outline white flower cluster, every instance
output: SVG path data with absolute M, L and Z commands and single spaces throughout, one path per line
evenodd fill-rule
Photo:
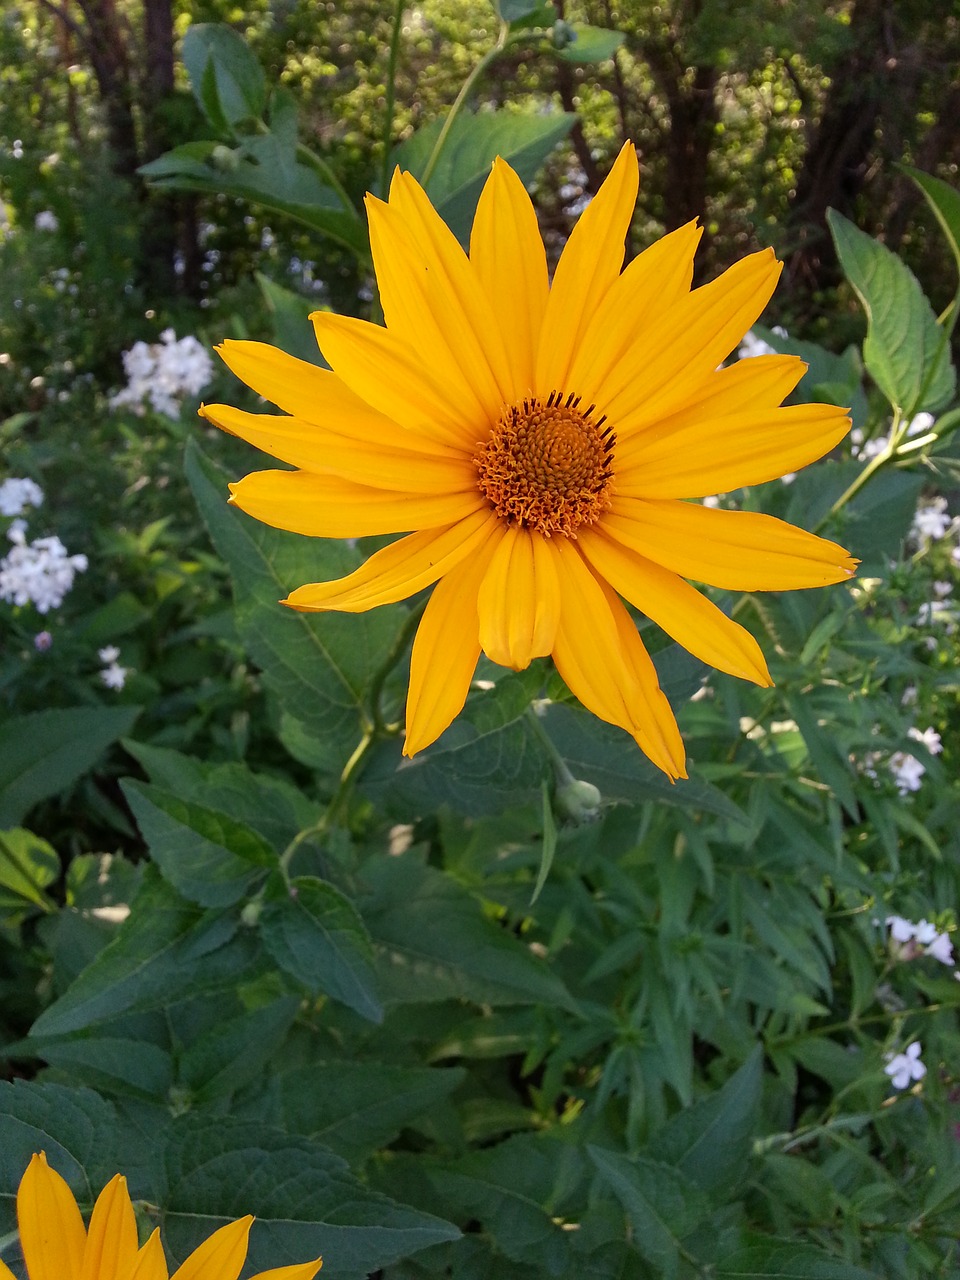
M 22 527 L 11 527 L 7 536 L 14 545 L 8 555 L 0 560 L 0 599 L 18 606 L 32 603 L 42 615 L 59 606 L 72 587 L 76 573 L 86 570 L 88 563 L 85 555 L 70 556 L 59 538 L 55 536 L 38 538 L 28 544 Z
M 122 356 L 129 385 L 109 399 L 112 408 L 129 408 L 142 417 L 148 403 L 153 410 L 173 419 L 178 419 L 182 399 L 187 396 L 197 396 L 213 377 L 213 363 L 205 347 L 193 335 L 178 340 L 173 328 L 161 332 L 159 343 L 148 344 L 140 340 Z
M 850 442 L 853 447 L 854 456 L 861 461 L 867 461 L 880 454 L 889 444 L 889 436 L 885 434 L 865 440 L 863 429 L 855 426 L 850 433 Z M 922 412 L 909 421 L 905 434 L 905 438 L 912 438 L 927 434 L 935 422 L 934 416 L 926 412 Z
M 919 790 L 922 779 L 926 772 L 926 766 L 913 755 L 904 751 L 896 751 L 887 759 L 886 764 L 893 777 L 899 794 L 905 796 Z M 941 736 L 930 726 L 924 732 L 912 727 L 908 731 L 908 736 L 914 740 L 922 743 L 930 755 L 939 755 L 942 750 Z M 883 752 L 870 752 L 862 762 L 862 772 L 871 779 L 877 779 L 876 765 L 883 759 Z
M 777 354 L 776 350 L 752 331 L 750 329 L 743 339 L 737 353 L 740 360 L 765 355 Z M 771 332 L 784 339 L 789 336 L 786 330 L 781 326 L 774 326 Z
M 117 660 L 121 654 L 118 647 L 110 645 L 98 650 L 99 659 L 104 666 L 100 673 L 100 679 L 107 688 L 114 690 L 119 690 L 123 689 L 127 676 L 131 669 L 120 666 Z
M 885 1055 L 887 1060 L 884 1070 L 891 1079 L 891 1083 L 894 1088 L 900 1090 L 906 1089 L 913 1080 L 920 1081 L 925 1075 L 927 1069 L 921 1059 L 922 1046 L 918 1040 L 908 1045 L 905 1053 Z
M 897 943 L 896 953 L 897 959 L 910 960 L 922 955 L 931 956 L 949 967 L 954 965 L 953 945 L 948 934 L 938 932 L 934 925 L 924 919 L 916 923 L 895 915 L 886 916 L 886 924 L 889 929 L 891 943 Z
M 11 477 L 0 483 L 0 516 L 11 517 L 19 517 L 30 507 L 39 508 L 43 502 L 43 492 L 32 479 Z
M 915 542 L 922 544 L 942 539 L 950 530 L 953 524 L 952 518 L 947 512 L 947 500 L 942 497 L 935 497 L 932 501 L 919 507 L 914 515 L 910 535 Z
M 55 213 L 50 210 L 42 210 L 36 214 L 34 221 L 34 228 L 38 231 L 56 232 L 59 228 L 59 221 Z

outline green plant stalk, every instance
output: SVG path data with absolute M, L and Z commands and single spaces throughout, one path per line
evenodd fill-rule
M 875 474 L 895 456 L 907 424 L 903 421 L 901 411 L 897 406 L 894 410 L 894 417 L 889 440 L 883 450 L 870 460 L 853 481 L 834 503 L 824 517 L 818 522 L 813 531 L 817 533 L 841 511 Z

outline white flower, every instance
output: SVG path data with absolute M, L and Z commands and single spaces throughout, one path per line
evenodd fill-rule
M 891 949 L 897 959 L 908 961 L 917 957 L 922 947 L 924 955 L 931 956 L 942 963 L 952 966 L 954 962 L 952 944 L 948 934 L 938 932 L 935 926 L 924 919 L 914 923 L 900 916 L 892 915 L 886 917 L 885 922 L 889 929 L 891 940 L 901 945 Z
M 890 930 L 891 937 L 898 942 L 904 943 L 913 940 L 915 936 L 915 927 L 912 922 L 896 915 L 886 916 L 886 923 Z
M 925 602 L 920 605 L 917 615 L 917 624 L 922 626 L 943 625 L 948 634 L 952 634 L 956 626 L 957 616 L 957 608 L 951 601 L 938 599 L 930 602 Z
M 899 794 L 905 796 L 919 790 L 922 778 L 926 771 L 925 766 L 913 756 L 901 751 L 893 753 L 888 762 L 888 768 L 893 775 Z
M 924 946 L 932 942 L 937 938 L 938 934 L 935 926 L 925 919 L 921 919 L 914 927 L 914 937 L 919 944 Z
M 106 664 L 111 664 L 116 662 L 120 654 L 119 647 L 110 645 L 98 650 L 98 656 L 101 663 Z
M 944 536 L 951 527 L 952 521 L 946 510 L 947 504 L 946 499 L 937 496 L 929 504 L 919 507 L 915 513 L 910 533 L 917 541 L 938 540 Z
M 934 580 L 933 585 L 934 595 L 940 599 L 944 599 L 952 593 L 953 589 L 952 583 L 944 580 Z
M 189 336 L 178 341 L 174 330 L 168 328 L 160 335 L 161 342 L 149 345 L 140 341 L 122 356 L 129 385 L 109 399 L 112 408 L 128 407 L 141 416 L 148 401 L 154 411 L 175 419 L 179 416 L 181 400 L 186 396 L 197 396 L 213 377 L 213 363 L 207 351 L 195 337 Z
M 59 228 L 59 221 L 55 214 L 49 210 L 44 210 L 37 213 L 34 220 L 34 228 L 38 231 L 43 231 L 56 232 Z
M 887 447 L 889 440 L 887 436 L 883 435 L 869 439 L 865 439 L 862 429 L 858 428 L 852 428 L 849 437 L 855 456 L 858 460 L 865 461 L 877 456 Z
M 942 747 L 941 736 L 931 727 L 928 728 L 922 732 L 915 728 L 910 728 L 908 732 L 908 736 L 913 739 L 923 743 L 931 755 L 939 755 L 942 751 Z
M 53 641 L 52 635 L 48 630 L 44 630 L 34 635 L 34 647 L 39 652 L 45 652 L 51 648 Z
M 765 355 L 777 354 L 774 348 L 753 333 L 750 329 L 744 337 L 738 350 L 738 359 L 745 359 Z
M 924 954 L 933 957 L 945 965 L 952 966 L 954 961 L 952 942 L 948 934 L 944 933 L 938 933 L 930 944 L 926 946 Z
M 75 574 L 86 570 L 88 563 L 85 555 L 69 556 L 58 536 L 39 538 L 28 545 L 23 530 L 11 531 L 8 536 L 14 545 L 8 555 L 0 561 L 0 599 L 21 606 L 32 603 L 41 614 L 58 607 L 72 587 Z
M 890 1076 L 893 1087 L 901 1090 L 907 1088 L 912 1080 L 918 1081 L 926 1075 L 926 1067 L 919 1058 L 923 1048 L 918 1040 L 909 1044 L 904 1054 L 887 1055 L 887 1062 L 884 1068 L 885 1072 Z
M 935 421 L 934 416 L 927 412 L 921 412 L 911 419 L 907 427 L 906 432 L 906 437 L 914 437 L 921 434 L 929 432 L 933 426 Z
M 43 502 L 43 492 L 32 479 L 11 477 L 0 483 L 0 516 L 11 517 L 20 517 L 27 507 L 40 507 Z
M 130 669 L 121 666 L 114 661 L 100 671 L 100 677 L 104 685 L 108 688 L 115 690 L 122 690 Z

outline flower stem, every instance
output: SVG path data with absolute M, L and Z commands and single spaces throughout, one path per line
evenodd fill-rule
M 902 421 L 899 409 L 895 409 L 890 436 L 884 448 L 872 458 L 854 480 L 833 504 L 827 513 L 815 526 L 814 532 L 817 533 L 839 513 L 866 484 L 874 474 L 889 462 L 895 455 L 906 426 Z

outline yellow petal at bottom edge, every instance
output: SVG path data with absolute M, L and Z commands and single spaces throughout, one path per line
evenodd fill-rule
M 0 1258 L 0 1280 L 16 1280 L 16 1278 L 4 1262 Z
M 256 1274 L 250 1280 L 312 1280 L 322 1266 L 322 1258 L 318 1258 L 310 1262 L 277 1268 Z
M 191 1254 L 173 1276 L 172 1280 L 237 1280 L 245 1260 L 250 1227 L 254 1219 L 250 1214 L 217 1230 Z
M 161 1241 L 159 1228 L 156 1228 L 138 1253 L 137 1260 L 128 1280 L 168 1280 L 168 1272 L 164 1253 Z
M 684 748 L 671 707 L 659 687 L 656 672 L 628 613 L 615 594 L 595 577 L 575 547 L 567 539 L 556 539 L 556 550 L 561 560 L 561 578 L 564 584 L 563 605 L 553 656 L 558 671 L 573 694 L 594 714 L 628 731 L 651 761 L 671 778 L 686 777 Z
M 78 1280 L 86 1241 L 86 1231 L 74 1197 L 63 1177 L 48 1165 L 44 1153 L 33 1156 L 20 1184 L 17 1197 L 17 1213 L 22 1252 L 32 1280 Z
M 117 1174 L 103 1189 L 97 1199 L 89 1224 L 83 1261 L 79 1274 L 81 1280 L 127 1280 L 138 1256 L 138 1239 L 135 1215 L 124 1176 Z

